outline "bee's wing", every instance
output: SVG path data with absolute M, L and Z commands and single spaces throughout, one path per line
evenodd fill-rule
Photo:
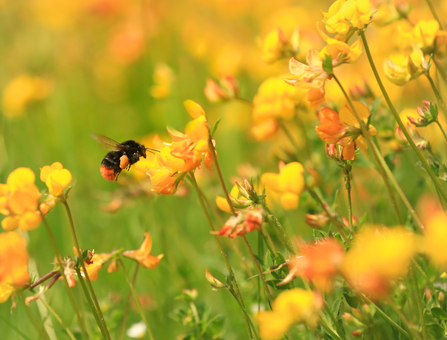
M 110 151 L 116 151 L 122 149 L 121 144 L 109 138 L 102 135 L 92 134 L 89 135 L 96 140 L 100 145 L 103 148 Z

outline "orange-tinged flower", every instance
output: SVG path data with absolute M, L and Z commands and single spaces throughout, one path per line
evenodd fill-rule
M 354 160 L 357 146 L 363 149 L 367 148 L 366 142 L 361 134 L 362 132 L 359 124 L 354 114 L 350 105 L 346 104 L 340 109 L 340 113 L 326 107 L 321 109 L 318 115 L 321 125 L 316 128 L 317 134 L 320 138 L 330 144 L 337 144 L 343 147 L 342 153 L 344 160 Z M 353 104 L 360 118 L 363 122 L 367 123 L 370 113 L 369 109 L 362 103 L 354 101 Z M 377 134 L 376 128 L 369 124 L 368 129 L 369 134 L 373 136 Z
M 293 162 L 286 165 L 281 162 L 279 166 L 280 170 L 280 174 L 266 173 L 261 176 L 261 181 L 265 186 L 269 190 L 280 193 L 280 203 L 284 209 L 289 210 L 296 209 L 299 204 L 299 197 L 305 187 L 305 182 L 303 174 L 304 170 L 303 166 L 297 162 Z
M 319 294 L 299 288 L 294 288 L 279 295 L 273 303 L 272 311 L 267 311 L 256 313 L 256 320 L 259 325 L 259 331 L 261 339 L 266 340 L 278 340 L 283 338 L 285 332 L 294 324 L 303 323 L 312 328 L 317 326 L 320 312 L 323 306 L 323 299 Z
M 219 84 L 215 81 L 211 79 L 207 79 L 205 89 L 204 87 L 204 92 L 209 101 L 214 102 L 218 102 L 228 100 L 239 97 L 239 88 L 238 83 L 235 77 L 231 75 L 221 76 L 219 79 Z
M 98 279 L 98 275 L 99 271 L 102 267 L 112 256 L 112 254 L 94 254 L 90 262 L 85 264 L 88 275 L 91 281 L 95 281 Z
M 29 257 L 26 248 L 26 242 L 17 232 L 7 232 L 5 233 L 0 233 L 0 283 L 5 283 L 17 287 L 23 287 L 29 282 L 30 278 L 28 271 L 28 265 Z
M 46 183 L 50 194 L 56 197 L 59 197 L 63 195 L 63 190 L 70 185 L 72 180 L 72 176 L 69 170 L 63 168 L 63 165 L 59 162 L 55 162 L 50 166 L 45 166 L 41 168 L 41 172 L 40 177 L 42 181 Z
M 370 295 L 372 298 L 376 299 L 387 296 L 391 280 L 401 277 L 406 274 L 410 262 L 416 251 L 416 239 L 415 235 L 401 227 L 388 228 L 389 229 L 374 225 L 366 226 L 356 235 L 354 243 L 351 249 L 347 254 L 344 261 L 342 269 L 346 280 L 359 292 Z
M 340 243 L 333 239 L 326 239 L 312 245 L 308 243 L 300 248 L 300 255 L 293 258 L 288 261 L 289 273 L 278 285 L 283 285 L 289 283 L 296 277 L 303 277 L 311 281 L 315 286 L 319 290 L 326 292 L 332 290 L 332 281 L 339 269 L 342 263 L 344 255 L 344 251 Z
M 152 246 L 152 241 L 149 232 L 144 233 L 145 238 L 144 242 L 138 250 L 126 251 L 121 254 L 126 257 L 130 258 L 138 262 L 142 266 L 151 269 L 155 269 L 164 255 L 162 254 L 155 256 L 150 254 Z
M 212 234 L 220 236 L 227 236 L 230 238 L 234 238 L 238 236 L 243 236 L 247 233 L 257 230 L 261 230 L 262 225 L 264 220 L 264 210 L 258 207 L 258 208 L 242 210 L 236 212 L 236 215 L 231 216 L 220 230 L 212 233 Z
M 18 168 L 9 175 L 6 184 L 0 184 L 0 213 L 8 216 L 2 222 L 3 229 L 10 231 L 19 228 L 22 230 L 32 230 L 38 227 L 41 221 L 41 216 L 38 210 L 39 202 L 41 195 L 38 189 L 35 185 L 35 174 L 28 168 Z

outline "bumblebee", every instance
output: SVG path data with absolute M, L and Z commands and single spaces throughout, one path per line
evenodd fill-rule
M 158 152 L 158 150 L 147 148 L 143 145 L 138 143 L 133 140 L 129 140 L 122 143 L 119 143 L 107 137 L 101 135 L 91 134 L 91 137 L 95 139 L 99 143 L 101 147 L 109 151 L 104 158 L 101 163 L 100 171 L 103 178 L 109 181 L 117 181 L 119 175 L 123 169 L 129 170 L 132 165 L 139 161 L 140 157 L 146 158 L 146 152 Z

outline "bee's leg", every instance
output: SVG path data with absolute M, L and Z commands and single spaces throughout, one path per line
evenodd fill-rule
M 115 181 L 117 181 L 120 174 L 120 172 L 118 172 L 116 176 Z

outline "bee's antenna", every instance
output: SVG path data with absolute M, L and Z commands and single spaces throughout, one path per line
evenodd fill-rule
M 159 150 L 150 148 L 146 148 L 144 149 L 149 150 L 153 152 L 161 152 Z

